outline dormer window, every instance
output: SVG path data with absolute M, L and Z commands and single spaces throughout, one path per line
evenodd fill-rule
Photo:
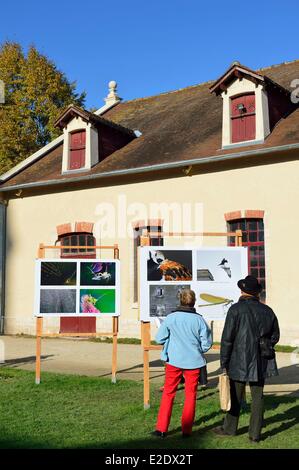
M 256 144 L 263 143 L 278 121 L 292 111 L 294 107 L 291 102 L 289 91 L 273 81 L 268 77 L 252 70 L 242 65 L 238 62 L 234 62 L 228 70 L 210 87 L 210 91 L 222 97 L 223 101 L 222 130 L 222 149 L 243 145 L 245 146 Z
M 69 145 L 70 143 L 69 152 L 69 161 L 68 170 L 74 170 L 82 168 L 85 166 L 86 141 L 86 130 L 78 130 L 70 133 Z
M 137 137 L 134 131 L 106 119 L 101 116 L 77 107 L 71 104 L 61 115 L 57 120 L 55 125 L 63 130 L 64 136 L 62 162 L 62 173 L 88 171 L 94 166 L 99 163 L 113 153 L 128 144 Z
M 256 120 L 255 97 L 255 93 L 250 93 L 252 94 L 243 95 L 231 98 L 231 139 L 232 143 L 243 142 L 243 141 L 254 140 L 256 136 Z

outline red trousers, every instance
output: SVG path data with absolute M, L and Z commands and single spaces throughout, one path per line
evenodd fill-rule
M 165 382 L 159 411 L 157 421 L 156 430 L 167 433 L 171 417 L 173 404 L 177 389 L 183 374 L 185 380 L 185 398 L 181 421 L 182 425 L 182 432 L 185 434 L 191 434 L 195 413 L 197 389 L 200 369 L 181 369 L 166 363 L 165 378 Z

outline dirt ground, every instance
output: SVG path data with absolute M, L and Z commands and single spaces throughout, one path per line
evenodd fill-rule
M 94 342 L 84 339 L 57 339 L 42 339 L 42 371 L 106 377 L 111 377 L 112 344 Z M 0 354 L 1 366 L 6 366 L 28 370 L 35 370 L 35 350 L 36 342 L 34 338 L 28 338 L 9 336 L 0 336 Z M 298 354 L 284 353 L 277 353 L 277 361 L 280 375 L 267 381 L 265 388 L 265 393 L 291 394 L 299 393 L 299 365 Z M 143 381 L 142 349 L 141 345 L 118 344 L 118 369 L 117 380 L 127 379 Z M 163 364 L 160 360 L 160 351 L 150 351 L 150 381 L 158 385 L 163 382 L 164 372 Z M 219 350 L 213 349 L 207 353 L 209 387 L 217 384 L 220 370 L 219 357 Z

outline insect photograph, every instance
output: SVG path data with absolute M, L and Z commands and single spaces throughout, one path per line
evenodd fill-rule
M 80 277 L 80 284 L 83 286 L 115 286 L 115 262 L 81 262 Z
M 222 305 L 229 306 L 235 301 L 232 299 L 230 299 L 219 296 L 217 296 L 210 294 L 206 293 L 202 293 L 201 295 L 200 293 L 200 298 L 206 302 L 205 304 L 199 304 L 198 307 L 204 307 L 209 306 Z
M 115 296 L 115 289 L 80 289 L 80 313 L 88 313 L 92 314 L 107 313 L 115 313 L 116 309 Z
M 218 285 L 216 289 L 212 289 L 201 291 L 196 294 L 197 301 L 195 306 L 197 311 L 207 320 L 224 320 L 228 311 L 232 304 L 238 300 L 238 292 L 233 289 L 222 289 Z
M 72 286 L 76 285 L 77 266 L 76 262 L 56 262 L 41 262 L 41 285 L 46 286 Z

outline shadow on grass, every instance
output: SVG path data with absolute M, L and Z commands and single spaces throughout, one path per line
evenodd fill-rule
M 224 414 L 221 410 L 216 410 L 201 416 L 194 422 L 196 428 L 191 437 L 187 439 L 183 439 L 181 435 L 181 428 L 170 429 L 166 439 L 157 438 L 153 436 L 148 432 L 140 438 L 130 439 L 129 433 L 127 439 L 121 439 L 113 438 L 109 441 L 108 435 L 100 441 L 86 442 L 82 443 L 78 442 L 70 445 L 63 446 L 63 442 L 49 439 L 45 439 L 44 441 L 31 439 L 25 436 L 17 436 L 9 435 L 0 437 L 0 448 L 5 449 L 41 449 L 66 448 L 77 449 L 148 449 L 194 449 L 215 448 L 220 449 L 224 448 L 229 449 L 230 445 L 235 446 L 235 438 L 231 438 L 223 440 L 215 438 L 212 432 L 212 428 L 222 425 Z M 267 417 L 265 420 L 265 426 L 262 440 L 284 433 L 299 423 L 299 405 L 295 405 L 290 408 Z M 272 406 L 291 405 L 298 401 L 298 397 L 267 397 L 265 400 L 265 411 L 272 412 L 276 409 Z M 243 426 L 238 432 L 236 439 L 241 438 L 248 430 L 248 426 Z M 279 426 L 273 429 L 266 429 L 277 423 Z M 245 441 L 240 441 L 241 447 L 244 447 Z M 246 441 L 246 447 L 253 447 Z M 249 415 L 245 418 L 249 420 Z
M 140 363 L 128 368 L 122 369 L 117 370 L 117 374 L 120 374 L 133 371 L 137 369 L 139 369 L 143 370 L 143 363 Z M 151 368 L 159 368 L 163 369 L 164 365 L 163 361 L 159 360 L 156 360 L 150 361 L 149 366 Z M 109 373 L 102 374 L 98 377 L 102 377 L 109 376 L 111 375 L 110 371 Z M 164 372 L 159 376 L 163 377 L 164 376 Z M 150 381 L 152 378 L 154 377 L 150 377 Z M 143 380 L 142 378 L 139 380 Z
M 36 356 L 26 356 L 28 357 L 24 357 L 6 360 L 5 361 L 4 363 L 0 364 L 0 367 L 4 367 L 2 368 L 9 367 L 18 366 L 22 364 L 32 364 L 36 362 Z M 50 354 L 48 355 L 42 355 L 41 358 L 42 361 L 55 356 L 53 355 L 55 354 Z

